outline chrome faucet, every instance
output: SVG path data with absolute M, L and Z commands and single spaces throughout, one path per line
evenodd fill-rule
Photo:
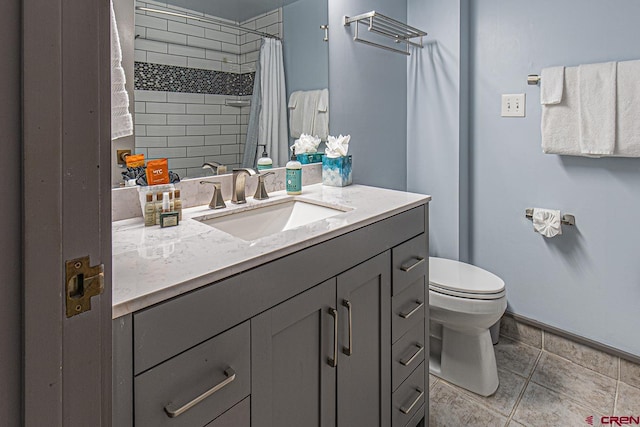
M 250 168 L 240 168 L 236 169 L 233 169 L 233 189 L 231 202 L 235 204 L 241 204 L 246 203 L 245 191 L 246 181 L 246 176 L 252 176 L 256 175 L 256 171 Z

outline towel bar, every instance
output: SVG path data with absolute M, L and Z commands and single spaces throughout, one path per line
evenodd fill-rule
M 571 214 L 564 214 L 562 217 L 561 221 L 562 225 L 575 226 L 575 216 Z M 525 215 L 527 219 L 531 220 L 533 219 L 533 215 L 534 209 L 532 208 L 527 208 L 525 212 Z
M 528 74 L 527 81 L 528 85 L 536 85 L 541 81 L 541 77 L 538 75 L 534 74 L 530 74 L 529 76 Z

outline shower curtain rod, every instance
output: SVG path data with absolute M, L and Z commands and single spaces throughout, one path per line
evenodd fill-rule
M 264 37 L 276 39 L 281 41 L 282 39 L 278 36 L 255 30 L 245 28 L 241 26 L 212 18 L 206 18 L 188 14 L 168 11 L 140 6 L 136 6 L 136 10 L 138 10 L 162 14 L 194 20 L 235 29 Z

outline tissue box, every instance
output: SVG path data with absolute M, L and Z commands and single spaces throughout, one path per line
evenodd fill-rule
M 318 163 L 322 162 L 323 157 L 323 153 L 306 153 L 302 154 L 298 154 L 296 155 L 297 159 L 301 164 L 305 164 Z
M 323 165 L 322 168 L 322 173 L 323 185 L 341 187 L 347 186 L 352 184 L 352 155 L 347 155 L 349 156 L 335 158 L 331 158 L 324 156 L 322 160 Z

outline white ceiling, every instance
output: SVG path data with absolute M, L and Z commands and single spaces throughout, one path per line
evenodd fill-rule
M 167 3 L 197 11 L 203 12 L 211 15 L 239 22 L 244 21 L 259 15 L 289 4 L 293 3 L 298 0 L 165 0 Z

